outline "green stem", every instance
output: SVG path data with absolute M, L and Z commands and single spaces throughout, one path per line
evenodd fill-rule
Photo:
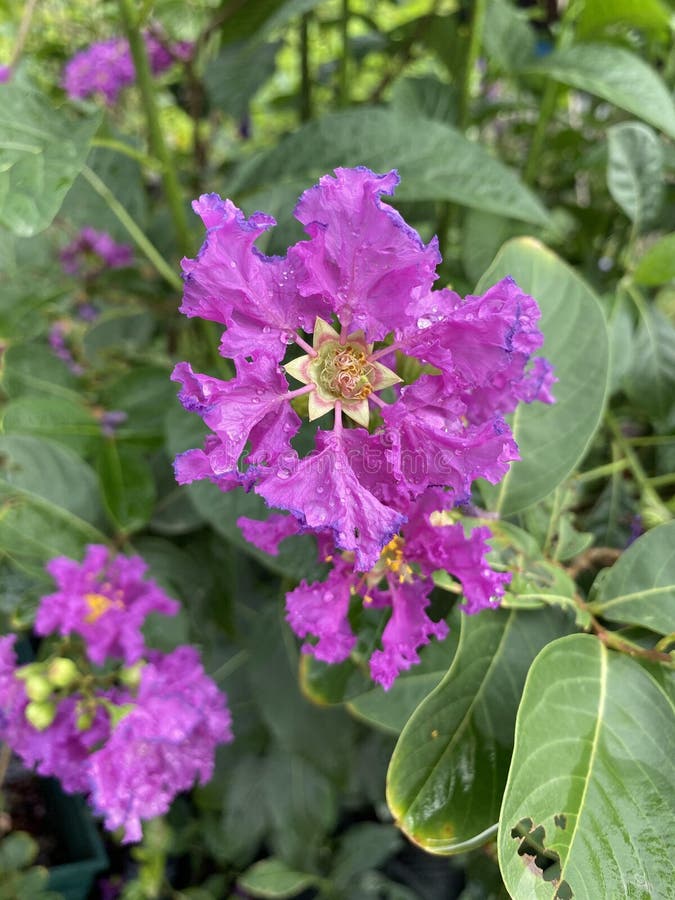
M 345 108 L 349 103 L 349 49 L 348 26 L 350 13 L 349 4 L 349 0 L 342 0 L 342 9 L 340 21 L 341 45 L 341 54 L 339 62 L 338 105 Z
M 157 159 L 136 149 L 125 142 L 113 139 L 95 137 L 91 142 L 91 147 L 96 147 L 113 150 L 129 157 L 133 159 L 146 168 L 156 171 L 162 171 L 163 167 L 161 162 Z
M 606 422 L 630 468 L 633 475 L 640 487 L 643 496 L 665 521 L 669 521 L 672 517 L 671 513 L 654 488 L 637 455 L 622 432 L 619 424 L 612 414 L 608 411 L 605 415 Z
M 13 70 L 19 61 L 27 40 L 32 20 L 37 4 L 37 0 L 28 0 L 25 6 L 20 24 L 16 43 L 13 49 L 9 64 L 9 68 Z
M 675 442 L 675 435 L 652 435 L 648 436 L 639 436 L 627 438 L 630 444 L 637 446 L 657 446 Z
M 486 0 L 474 0 L 473 11 L 471 22 L 469 40 L 461 88 L 459 118 L 459 126 L 462 130 L 466 129 L 469 123 L 469 118 L 473 75 L 482 45 L 482 39 L 486 13 Z
M 118 0 L 122 23 L 128 39 L 146 119 L 151 150 L 162 165 L 162 179 L 176 234 L 178 249 L 181 255 L 189 254 L 191 244 L 187 217 L 176 169 L 162 130 L 155 94 L 155 83 L 152 77 L 145 46 L 139 26 L 132 0 Z
M 536 180 L 540 157 L 545 141 L 548 126 L 554 114 L 559 87 L 555 81 L 549 80 L 545 89 L 536 125 L 533 134 L 523 174 L 523 179 L 526 184 L 533 184 Z
M 619 459 L 619 460 L 599 466 L 578 474 L 574 477 L 577 482 L 585 482 L 595 480 L 621 471 L 629 465 L 627 459 Z
M 669 473 L 663 475 L 651 477 L 649 479 L 649 483 L 654 487 L 665 486 L 670 485 L 675 483 L 675 473 Z
M 104 200 L 137 245 L 166 281 L 177 290 L 182 291 L 182 280 L 176 272 L 161 255 L 104 182 L 86 164 L 82 170 L 82 174 L 99 196 Z
M 310 14 L 306 13 L 301 16 L 300 23 L 300 58 L 301 78 L 299 110 L 301 122 L 305 122 L 310 120 L 312 116 L 312 109 L 311 82 L 309 58 L 309 28 Z

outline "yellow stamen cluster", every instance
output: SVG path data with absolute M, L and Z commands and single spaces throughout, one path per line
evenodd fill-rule
M 98 593 L 87 593 L 84 598 L 90 611 L 85 617 L 85 621 L 90 624 L 95 622 L 106 612 L 111 608 L 124 608 L 124 602 L 120 599 L 114 599 Z
M 403 538 L 397 535 L 382 549 L 381 560 L 387 569 L 397 575 L 400 583 L 412 580 L 412 569 L 406 562 L 404 556 L 404 549 L 405 542 Z
M 366 355 L 360 347 L 352 344 L 341 345 L 335 342 L 327 342 L 321 349 L 316 365 L 318 381 L 322 388 L 337 399 L 354 400 L 364 400 L 374 391 L 369 379 L 374 367 L 368 362 Z

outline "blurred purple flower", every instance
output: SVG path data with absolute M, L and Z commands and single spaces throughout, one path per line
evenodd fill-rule
M 46 566 L 48 573 L 57 581 L 58 591 L 42 597 L 37 613 L 35 625 L 36 633 L 42 636 L 56 632 L 64 636 L 77 632 L 84 640 L 89 659 L 96 664 L 102 664 L 108 656 L 121 659 L 130 666 L 142 657 L 145 647 L 141 626 L 152 611 L 174 616 L 178 610 L 178 603 L 166 595 L 154 581 L 143 578 L 148 565 L 139 557 L 114 556 L 105 545 L 88 545 L 82 564 L 65 557 L 53 558 Z
M 61 85 L 71 99 L 82 99 L 92 95 L 100 94 L 108 106 L 113 106 L 124 88 L 134 83 L 136 74 L 127 38 L 118 37 L 95 43 L 74 55 L 65 66 Z M 193 50 L 193 43 L 184 41 L 176 43 L 161 40 L 153 33 L 147 32 L 143 35 L 152 73 L 158 75 L 170 68 L 175 62 L 189 59 Z
M 126 412 L 118 410 L 104 412 L 100 419 L 101 429 L 104 436 L 110 438 L 114 437 L 118 428 L 127 421 L 128 415 Z
M 79 376 L 83 374 L 84 369 L 80 364 L 76 362 L 66 342 L 67 326 L 62 322 L 55 322 L 50 328 L 48 335 L 48 342 L 54 354 L 66 364 L 72 373 Z
M 0 65 L 0 84 L 9 82 L 11 78 L 12 74 L 12 70 L 11 66 Z
M 232 740 L 231 719 L 224 697 L 211 679 L 206 676 L 194 648 L 183 645 L 168 655 L 152 654 L 142 671 L 139 690 L 132 709 L 115 727 L 105 745 L 90 757 L 89 767 L 92 790 L 91 801 L 96 812 L 105 816 L 105 824 L 108 829 L 125 828 L 123 843 L 142 839 L 141 819 L 148 819 L 166 813 L 172 800 L 178 793 L 191 787 L 196 780 L 203 784 L 212 778 L 215 748 L 218 744 Z
M 306 530 L 331 530 L 339 548 L 356 553 L 356 568 L 369 571 L 405 520 L 405 505 L 433 485 L 450 488 L 455 503 L 467 500 L 476 477 L 498 482 L 519 453 L 504 417 L 520 402 L 551 401 L 552 370 L 544 359 L 530 359 L 544 340 L 537 326 L 540 314 L 536 302 L 507 277 L 481 296 L 462 299 L 450 290 L 431 291 L 440 259 L 436 238 L 427 244 L 381 196 L 392 193 L 399 179 L 394 171 L 381 176 L 362 167 L 336 170 L 302 195 L 294 213 L 310 237 L 290 247 L 285 257 L 265 257 L 253 244 L 275 221 L 259 211 L 247 219 L 233 203 L 211 193 L 192 204 L 206 226 L 206 239 L 196 259 L 183 259 L 185 287 L 181 311 L 226 325 L 219 352 L 235 360 L 237 376 L 228 382 L 193 372 L 188 363 L 179 363 L 171 377 L 182 384 L 178 397 L 186 408 L 199 414 L 212 431 L 203 449 L 190 450 L 176 458 L 176 476 L 180 484 L 207 477 L 226 492 L 239 485 L 256 490 L 270 506 L 290 511 Z M 333 412 L 333 430 L 317 429 L 314 452 L 300 460 L 291 443 L 302 422 L 290 402 L 305 394 L 310 422 Z M 288 375 L 301 386 L 289 391 Z M 312 347 L 300 333 L 313 333 Z
M 132 264 L 133 258 L 133 249 L 130 245 L 116 242 L 108 233 L 87 226 L 82 228 L 78 236 L 65 247 L 61 251 L 59 255 L 63 269 L 66 273 L 77 277 L 90 278 L 98 275 L 106 269 L 124 268 Z

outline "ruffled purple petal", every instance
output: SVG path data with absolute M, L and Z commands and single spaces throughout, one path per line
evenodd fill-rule
M 497 418 L 479 425 L 466 424 L 461 414 L 462 404 L 458 399 L 445 394 L 442 379 L 436 376 L 422 376 L 416 383 L 403 390 L 399 402 L 382 410 L 390 446 L 387 452 L 394 477 L 403 482 L 412 496 L 422 493 L 427 487 L 436 485 L 450 487 L 455 492 L 455 502 L 461 502 L 469 497 L 472 482 L 480 476 L 495 484 L 507 473 L 510 462 L 519 458 L 517 447 L 509 428 L 503 420 Z
M 279 552 L 279 544 L 288 537 L 300 534 L 300 524 L 294 516 L 273 513 L 265 520 L 257 520 L 246 517 L 237 518 L 237 523 L 245 539 L 259 549 L 273 556 L 277 556 Z
M 388 690 L 400 673 L 419 663 L 418 649 L 428 643 L 433 636 L 442 641 L 448 633 L 448 626 L 444 621 L 434 622 L 427 616 L 425 610 L 429 604 L 428 596 L 432 585 L 420 580 L 412 583 L 404 583 L 391 589 L 392 614 L 384 630 L 382 637 L 383 649 L 374 651 L 370 660 L 370 670 L 372 678 Z
M 286 596 L 287 619 L 293 630 L 301 639 L 309 635 L 319 640 L 315 643 L 305 642 L 302 647 L 303 652 L 310 653 L 323 662 L 336 663 L 344 661 L 349 655 L 356 641 L 347 619 L 351 594 L 351 586 L 356 580 L 353 570 L 340 561 L 331 571 L 325 582 L 316 582 L 310 585 L 305 581 Z
M 317 432 L 317 445 L 319 450 L 291 467 L 279 468 L 276 473 L 265 478 L 255 489 L 271 507 L 286 509 L 293 513 L 307 529 L 323 531 L 329 529 L 333 531 L 336 543 L 341 549 L 355 552 L 357 569 L 367 571 L 376 563 L 382 548 L 399 529 L 405 517 L 384 505 L 359 482 L 350 464 L 340 436 L 333 432 Z
M 221 354 L 235 358 L 263 351 L 277 361 L 284 356 L 288 340 L 298 327 L 311 331 L 317 312 L 307 303 L 302 301 L 296 291 L 296 272 L 292 261 L 264 255 L 253 246 L 259 236 L 275 224 L 275 219 L 258 211 L 248 218 L 229 200 L 224 200 L 216 194 L 208 194 L 193 203 L 193 208 L 201 217 L 207 229 L 207 235 L 196 259 L 182 259 L 185 287 L 181 311 L 188 316 L 199 316 L 229 326 L 221 342 Z
M 307 297 L 322 297 L 349 331 L 363 330 L 368 341 L 381 340 L 389 333 L 414 322 L 418 315 L 410 303 L 421 289 L 427 292 L 436 277 L 435 269 L 440 260 L 436 238 L 425 246 L 415 230 L 408 226 L 397 211 L 380 201 L 382 194 L 392 194 L 399 178 L 395 170 L 380 176 L 363 167 L 352 168 L 336 168 L 334 177 L 327 175 L 321 178 L 318 184 L 303 193 L 295 210 L 295 216 L 303 225 L 312 240 L 297 244 L 292 253 L 303 262 L 306 276 L 299 281 L 300 292 Z

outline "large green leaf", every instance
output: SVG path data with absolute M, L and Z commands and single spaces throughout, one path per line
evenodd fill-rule
M 609 651 L 594 636 L 572 634 L 547 646 L 535 661 L 528 676 L 517 720 L 515 748 L 501 812 L 498 844 L 501 871 L 511 897 L 568 900 L 629 897 L 638 900 L 670 896 L 675 874 L 672 861 L 675 767 L 672 754 L 675 726 L 672 704 L 657 683 L 635 660 Z
M 10 555 L 39 564 L 56 555 L 62 554 L 79 557 L 85 544 L 89 542 L 104 542 L 105 538 L 97 528 L 103 518 L 97 479 L 91 468 L 69 449 L 53 442 L 26 435 L 0 435 L 0 548 Z
M 621 47 L 596 43 L 575 45 L 557 50 L 534 65 L 528 64 L 523 71 L 544 74 L 569 86 L 583 90 L 602 98 L 648 122 L 671 137 L 675 137 L 675 108 L 668 89 L 658 74 L 638 56 Z
M 41 95 L 18 84 L 0 85 L 0 223 L 15 233 L 24 236 L 30 236 L 46 228 L 56 215 L 67 192 L 83 165 L 89 148 L 90 141 L 98 126 L 100 119 L 99 115 L 75 122 L 63 112 L 55 110 L 50 102 Z
M 501 794 L 506 781 L 511 752 L 516 714 L 527 671 L 538 650 L 567 630 L 566 619 L 555 610 L 528 611 L 489 610 L 462 619 L 459 648 L 445 678 L 412 715 L 399 738 L 388 772 L 387 800 L 396 821 L 409 838 L 432 853 L 455 854 L 485 841 L 496 827 Z
M 603 37 L 603 32 L 613 29 L 619 23 L 639 29 L 650 35 L 667 40 L 670 33 L 670 12 L 667 5 L 659 0 L 594 0 L 581 4 L 576 22 L 576 37 L 585 40 Z
M 634 122 L 627 122 L 611 127 L 608 132 L 608 157 L 607 182 L 612 197 L 638 229 L 653 221 L 658 214 L 661 205 L 663 192 L 663 150 L 658 137 L 648 126 Z
M 28 395 L 18 398 L 7 405 L 2 416 L 2 429 L 7 434 L 29 434 L 39 437 L 45 437 L 71 448 L 81 456 L 85 457 L 92 452 L 100 439 L 101 431 L 100 426 L 91 413 L 79 399 L 63 396 Z
M 440 121 L 426 120 L 417 128 L 411 128 L 409 117 L 386 109 L 363 107 L 327 115 L 306 125 L 284 139 L 275 147 L 250 159 L 241 166 L 228 188 L 230 192 L 242 197 L 257 192 L 246 200 L 249 205 L 261 205 L 260 198 L 272 189 L 274 202 L 290 216 L 299 192 L 307 188 L 322 175 L 338 166 L 366 165 L 379 173 L 396 167 L 402 178 L 395 197 L 401 200 L 449 200 L 460 204 L 536 224 L 547 224 L 548 215 L 538 198 L 521 182 L 517 175 L 492 156 L 482 146 L 465 138 L 459 131 Z
M 484 485 L 484 494 L 491 507 L 504 515 L 522 510 L 548 494 L 568 476 L 583 456 L 600 421 L 606 395 L 609 361 L 607 328 L 597 297 L 582 279 L 551 251 L 531 238 L 519 238 L 506 243 L 477 286 L 477 292 L 482 292 L 506 275 L 513 276 L 521 288 L 536 299 L 542 311 L 541 328 L 546 338 L 541 353 L 553 363 L 558 381 L 553 387 L 556 404 L 521 404 L 510 419 L 522 459 L 512 465 L 502 482 L 495 486 Z
M 641 302 L 636 305 L 639 318 L 634 344 L 633 364 L 630 371 L 626 376 L 624 385 L 626 392 L 637 407 L 656 419 L 666 417 L 675 402 L 675 327 L 671 322 L 659 309 Z
M 675 633 L 675 522 L 669 522 L 648 532 L 632 544 L 612 567 L 601 574 L 594 585 L 593 599 L 589 606 L 592 612 L 612 621 L 635 625 L 640 625 L 663 634 Z
M 661 238 L 646 251 L 639 260 L 633 275 L 635 282 L 642 285 L 657 286 L 675 279 L 675 233 L 670 233 Z

